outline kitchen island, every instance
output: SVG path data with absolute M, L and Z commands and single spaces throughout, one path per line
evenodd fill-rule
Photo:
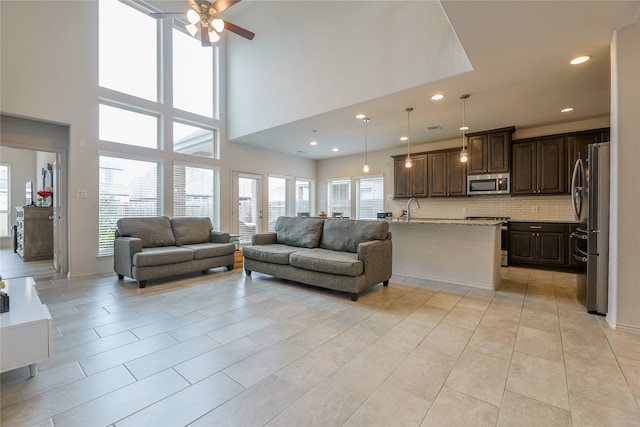
M 487 220 L 439 219 L 413 219 L 409 221 L 390 221 L 393 243 L 393 274 L 493 290 L 499 288 L 501 281 L 500 252 L 500 236 L 502 221 Z

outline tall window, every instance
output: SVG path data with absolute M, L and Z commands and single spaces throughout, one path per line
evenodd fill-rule
M 281 216 L 285 216 L 287 213 L 287 184 L 288 180 L 286 178 L 270 176 L 268 180 L 268 231 L 274 231 L 277 218 Z
M 356 219 L 377 219 L 377 212 L 382 212 L 384 207 L 384 180 L 382 175 L 380 176 L 374 176 L 358 178 L 356 181 Z
M 314 215 L 314 208 L 313 204 L 314 196 L 314 182 L 310 180 L 302 179 L 297 179 L 296 182 L 295 198 L 296 208 L 296 214 L 301 214 L 305 215 L 308 214 L 312 216 Z
M 334 179 L 328 181 L 328 214 L 334 216 L 351 217 L 351 191 L 350 193 L 351 181 L 347 177 L 346 179 Z
M 6 237 L 10 235 L 9 230 L 10 219 L 9 212 L 10 188 L 9 184 L 10 170 L 10 166 L 6 164 L 1 164 L 0 167 L 0 237 Z
M 215 230 L 220 228 L 218 199 L 214 196 L 219 193 L 219 171 L 217 170 L 194 167 L 181 165 L 175 165 L 173 176 L 173 215 L 176 217 L 210 217 Z
M 161 165 L 156 162 L 143 161 L 99 155 L 99 253 L 103 255 L 112 253 L 114 236 L 117 219 L 124 217 L 149 216 L 157 216 L 162 215 L 163 211 L 161 176 Z

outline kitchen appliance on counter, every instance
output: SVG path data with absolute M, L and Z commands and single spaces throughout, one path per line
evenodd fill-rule
M 508 266 L 508 222 L 510 219 L 510 217 L 500 217 L 478 216 L 468 216 L 464 219 L 471 220 L 489 220 L 502 221 L 501 230 L 501 266 L 505 267 Z
M 467 195 L 471 196 L 474 195 L 491 195 L 510 194 L 510 173 L 501 173 L 499 174 L 492 174 L 470 175 L 467 178 Z
M 583 264 L 585 268 L 578 275 L 578 298 L 586 308 L 589 313 L 605 315 L 608 310 L 609 206 L 610 147 L 608 142 L 591 144 L 583 148 L 580 152 L 573 171 L 571 183 L 571 192 L 572 202 L 575 218 L 578 223 L 576 231 L 571 234 L 571 238 L 575 240 L 575 250 L 572 255 L 574 259 Z

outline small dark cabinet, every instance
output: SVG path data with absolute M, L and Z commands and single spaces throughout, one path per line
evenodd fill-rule
M 469 175 L 494 173 L 506 173 L 510 171 L 511 156 L 510 155 L 512 134 L 515 130 L 515 126 L 488 131 L 468 134 L 468 144 L 469 159 L 467 165 L 467 172 Z
M 512 194 L 558 194 L 567 193 L 568 189 L 567 184 L 566 149 L 564 136 L 534 140 L 527 140 L 513 144 L 512 151 Z
M 412 168 L 405 168 L 406 156 L 393 156 L 394 160 L 394 197 L 398 198 L 419 197 L 427 197 L 428 193 L 427 182 L 427 154 L 411 155 L 412 163 Z
M 568 244 L 568 228 L 565 224 L 559 223 L 525 223 L 513 222 L 509 224 L 509 262 L 565 267 L 569 265 L 567 246 Z
M 462 196 L 466 196 L 466 181 L 467 171 L 466 164 L 460 162 L 459 149 L 428 153 L 428 180 L 429 197 L 439 197 Z
M 609 128 L 603 128 L 570 134 L 566 137 L 568 156 L 568 166 L 567 173 L 568 179 L 567 186 L 567 192 L 570 192 L 572 175 L 574 166 L 578 158 L 580 152 L 585 146 L 593 143 L 608 142 L 609 140 Z

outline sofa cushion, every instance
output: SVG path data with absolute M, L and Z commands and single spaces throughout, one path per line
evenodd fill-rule
M 188 249 L 173 246 L 171 247 L 167 247 L 143 248 L 142 252 L 136 253 L 133 257 L 133 265 L 136 267 L 146 267 L 180 263 L 181 262 L 191 261 L 194 256 L 194 252 Z
M 235 243 L 200 243 L 202 244 L 185 245 L 180 248 L 191 249 L 194 253 L 194 259 L 203 259 L 217 257 L 232 254 L 235 252 Z
M 213 228 L 210 218 L 206 217 L 178 217 L 170 219 L 175 239 L 176 245 L 179 246 L 193 244 L 205 243 L 210 242 L 210 233 Z
M 309 248 L 318 247 L 320 240 L 324 219 L 301 217 L 303 218 L 281 216 L 276 220 L 275 231 L 277 234 L 277 242 L 281 244 L 305 248 Z
M 295 267 L 325 273 L 355 277 L 363 274 L 363 262 L 357 259 L 357 254 L 349 252 L 341 252 L 324 249 L 317 248 L 296 252 L 291 254 L 290 259 L 290 264 Z
M 267 245 L 262 245 L 248 246 L 243 248 L 243 256 L 250 259 L 276 264 L 288 265 L 290 254 L 299 251 L 305 251 L 306 249 L 279 244 L 269 244 Z
M 149 248 L 175 245 L 175 238 L 169 217 L 163 216 L 161 217 L 136 217 L 122 218 L 117 221 L 118 232 L 124 237 L 133 237 L 140 238 L 142 243 L 142 248 Z
M 359 243 L 375 240 L 383 240 L 387 238 L 389 226 L 388 221 L 371 221 L 359 220 L 337 219 L 325 219 L 320 246 L 321 248 L 339 251 L 356 252 Z

